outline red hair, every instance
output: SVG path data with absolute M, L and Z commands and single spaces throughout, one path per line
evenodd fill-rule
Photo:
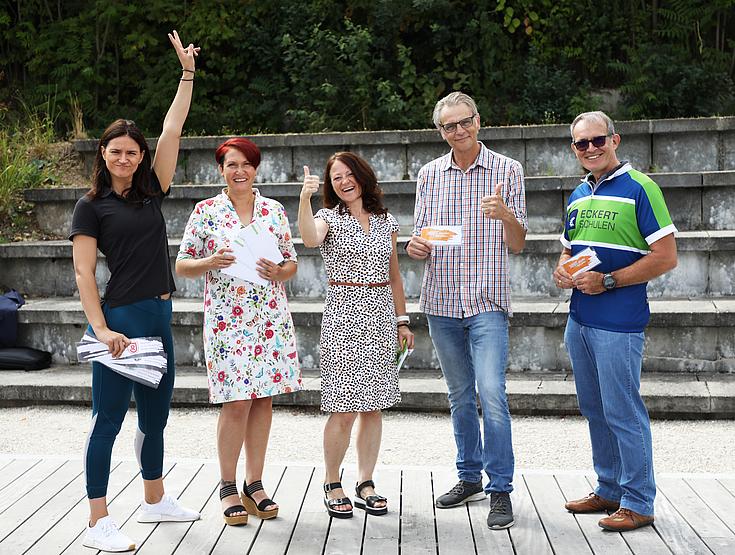
M 240 151 L 257 170 L 261 160 L 261 153 L 257 145 L 248 139 L 244 138 L 236 137 L 225 141 L 215 150 L 215 158 L 219 166 L 222 166 L 226 154 L 230 148 L 234 148 Z

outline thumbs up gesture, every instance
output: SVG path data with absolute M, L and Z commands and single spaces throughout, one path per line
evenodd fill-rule
M 307 165 L 303 166 L 304 172 L 304 180 L 300 196 L 306 200 L 310 199 L 312 195 L 318 191 L 319 187 L 319 179 L 317 175 L 311 175 L 309 168 Z
M 494 193 L 486 196 L 481 199 L 481 209 L 485 216 L 494 219 L 501 220 L 505 218 L 510 211 L 504 201 L 502 195 L 502 189 L 505 183 L 497 183 Z

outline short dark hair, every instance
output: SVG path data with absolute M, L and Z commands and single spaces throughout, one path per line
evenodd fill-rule
M 215 152 L 215 158 L 218 165 L 222 166 L 226 154 L 230 148 L 234 148 L 240 151 L 253 166 L 257 170 L 261 160 L 261 153 L 257 145 L 248 139 L 239 137 L 234 138 L 231 138 L 221 143 Z
M 100 137 L 97 148 L 93 168 L 91 189 L 87 192 L 87 196 L 92 199 L 99 197 L 107 188 L 111 188 L 112 184 L 111 177 L 102 154 L 102 148 L 106 148 L 110 141 L 121 136 L 128 136 L 137 143 L 143 155 L 142 160 L 133 176 L 131 188 L 124 198 L 132 202 L 142 202 L 147 198 L 159 196 L 161 192 L 153 190 L 151 182 L 152 165 L 150 152 L 145 138 L 140 130 L 132 120 L 117 119 L 107 127 Z
M 324 177 L 323 200 L 324 207 L 331 209 L 337 206 L 340 213 L 346 212 L 347 208 L 337 195 L 332 185 L 330 173 L 331 168 L 336 161 L 344 163 L 350 170 L 361 189 L 362 200 L 364 209 L 375 215 L 385 215 L 387 211 L 382 202 L 383 193 L 378 184 L 375 173 L 369 164 L 361 157 L 351 152 L 345 151 L 333 154 L 327 162 Z

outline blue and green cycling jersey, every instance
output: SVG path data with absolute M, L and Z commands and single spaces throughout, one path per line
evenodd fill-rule
M 668 234 L 676 232 L 659 186 L 646 175 L 633 169 L 629 163 L 623 163 L 611 173 L 602 177 L 597 185 L 588 177 L 571 193 L 567 206 L 564 232 L 560 240 L 573 256 L 586 247 L 593 248 L 601 262 L 593 271 L 608 273 L 630 265 L 650 252 L 650 245 Z M 647 325 L 650 315 L 646 291 L 647 283 L 613 289 L 597 295 L 587 295 L 574 288 L 571 299 L 570 316 L 581 325 L 618 332 L 641 332 Z

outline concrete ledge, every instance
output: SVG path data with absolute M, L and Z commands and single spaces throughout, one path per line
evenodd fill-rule
M 674 222 L 680 231 L 735 229 L 735 212 L 730 201 L 735 194 L 735 171 L 721 172 L 680 172 L 650 174 L 662 188 Z M 534 233 L 561 232 L 564 208 L 570 192 L 579 184 L 580 176 L 553 175 L 526 178 L 526 189 L 529 229 Z M 66 189 L 33 189 L 24 191 L 25 200 L 35 203 L 34 214 L 40 227 L 50 234 L 64 236 L 68 233 L 74 205 L 86 192 L 87 188 Z M 218 194 L 223 186 L 219 178 L 213 184 L 174 185 L 168 198 L 163 205 L 169 236 L 180 237 L 193 207 L 198 201 Z M 416 182 L 410 180 L 381 181 L 385 196 L 385 204 L 400 223 L 405 234 L 412 229 Z M 301 184 L 296 182 L 277 183 L 273 182 L 260 182 L 258 187 L 263 195 L 280 200 L 290 217 L 294 234 L 298 235 L 296 222 Z M 321 206 L 321 198 L 317 195 L 311 203 L 315 211 Z
M 391 143 L 406 144 L 410 142 L 438 142 L 439 134 L 434 128 L 421 130 L 398 130 L 318 133 L 266 134 L 245 136 L 261 146 L 270 147 L 322 145 L 329 146 L 348 144 L 378 144 Z M 615 123 L 616 129 L 621 135 L 651 133 L 665 134 L 670 133 L 683 133 L 693 131 L 726 131 L 735 129 L 735 117 L 722 117 L 619 121 Z M 528 125 L 485 127 L 481 128 L 481 137 L 504 139 L 558 138 L 569 139 L 569 124 L 553 124 L 551 125 Z M 213 150 L 229 136 L 201 136 L 199 137 L 182 137 L 180 150 L 209 149 Z M 94 139 L 74 141 L 75 149 L 80 152 L 95 152 L 98 141 Z M 150 138 L 149 142 L 152 149 L 156 146 L 157 138 Z
M 705 172 L 660 172 L 647 174 L 664 190 L 670 188 L 724 187 L 735 186 L 735 170 Z M 524 180 L 526 192 L 562 190 L 572 192 L 584 177 L 581 171 L 578 175 L 536 176 L 526 176 Z M 89 187 L 71 187 L 57 188 L 26 189 L 23 194 L 26 201 L 40 203 L 49 202 L 76 201 L 88 191 Z M 221 182 L 205 184 L 173 183 L 168 199 L 189 199 L 195 202 L 218 194 L 226 185 Z M 302 182 L 298 181 L 278 183 L 259 180 L 256 185 L 263 194 L 272 198 L 289 197 L 299 197 Z M 403 194 L 415 194 L 416 180 L 381 180 L 380 185 L 387 197 Z
M 648 289 L 650 298 L 683 297 L 722 297 L 735 294 L 735 231 L 682 232 L 676 237 L 680 263 L 675 270 L 651 282 Z M 72 261 L 72 249 L 70 241 L 46 241 L 42 242 L 22 242 L 0 245 L 0 260 L 3 265 L 3 283 L 13 286 L 25 295 L 38 297 L 53 296 L 72 296 L 77 294 Z M 565 299 L 570 293 L 556 289 L 550 277 L 561 250 L 557 234 L 533 234 L 528 236 L 523 254 L 510 256 L 511 286 L 513 296 L 552 300 Z M 326 295 L 326 277 L 323 261 L 318 249 L 305 248 L 297 237 L 295 241 L 299 262 L 299 271 L 293 279 L 285 284 L 290 298 L 317 299 Z M 418 299 L 425 263 L 410 258 L 399 248 L 399 263 L 407 297 Z M 202 297 L 204 279 L 176 278 L 178 295 L 184 297 Z M 104 258 L 100 256 L 97 271 L 98 286 L 103 290 L 109 276 Z M 169 241 L 169 251 L 173 268 L 179 245 L 179 239 Z
M 289 181 L 295 179 L 304 164 L 323 169 L 327 158 L 337 150 L 353 150 L 368 159 L 382 180 L 414 179 L 421 165 L 449 150 L 436 130 L 389 131 L 268 135 L 250 136 L 260 147 L 264 155 L 259 175 L 267 181 Z M 731 145 L 735 142 L 735 117 L 617 122 L 616 127 L 623 137 L 620 155 L 642 170 L 677 171 L 735 169 L 735 156 Z M 567 125 L 537 125 L 533 126 L 487 127 L 480 129 L 479 138 L 490 148 L 520 161 L 528 175 L 549 175 L 572 174 L 579 171 L 579 165 L 570 148 L 569 129 Z M 177 180 L 202 183 L 219 181 L 219 177 L 213 162 L 213 151 L 227 137 L 186 137 L 182 139 Z M 75 147 L 83 156 L 90 172 L 96 147 L 96 140 L 76 141 Z M 156 140 L 150 140 L 151 148 L 155 148 Z
M 735 373 L 735 300 L 664 300 L 651 302 L 652 318 L 646 332 L 646 350 L 643 365 L 644 372 L 724 372 Z M 509 373 L 538 372 L 557 372 L 569 370 L 570 366 L 563 343 L 563 334 L 568 312 L 568 302 L 515 300 L 510 332 Z M 55 363 L 67 364 L 76 362 L 75 346 L 86 326 L 86 320 L 78 299 L 66 298 L 28 300 L 18 313 L 19 329 L 18 344 L 43 349 L 53 353 Z M 177 361 L 182 365 L 201 366 L 204 360 L 201 331 L 203 320 L 201 299 L 178 299 L 174 299 L 172 324 Z M 323 303 L 290 301 L 290 307 L 295 327 L 300 360 L 305 367 L 318 367 L 318 349 Z M 412 328 L 416 336 L 416 348 L 407 365 L 407 369 L 438 368 L 438 361 L 430 340 L 425 315 L 418 312 L 418 304 L 409 302 L 407 308 L 412 317 Z
M 643 377 L 641 389 L 650 414 L 657 418 L 735 418 L 735 376 L 703 374 L 687 375 L 648 374 Z M 88 366 L 76 367 L 63 366 L 35 372 L 0 371 L 0 406 L 51 404 L 91 405 L 90 371 Z M 535 374 L 510 375 L 506 385 L 512 414 L 537 415 L 579 415 L 573 376 L 567 373 L 539 375 Z M 402 400 L 394 409 L 422 412 L 448 411 L 446 383 L 432 370 L 428 370 L 430 377 L 419 377 L 416 372 L 400 381 Z M 172 406 L 209 406 L 206 377 L 204 369 L 178 368 Z M 315 370 L 304 370 L 304 390 L 294 394 L 274 396 L 274 405 L 318 408 L 320 401 L 320 381 Z

